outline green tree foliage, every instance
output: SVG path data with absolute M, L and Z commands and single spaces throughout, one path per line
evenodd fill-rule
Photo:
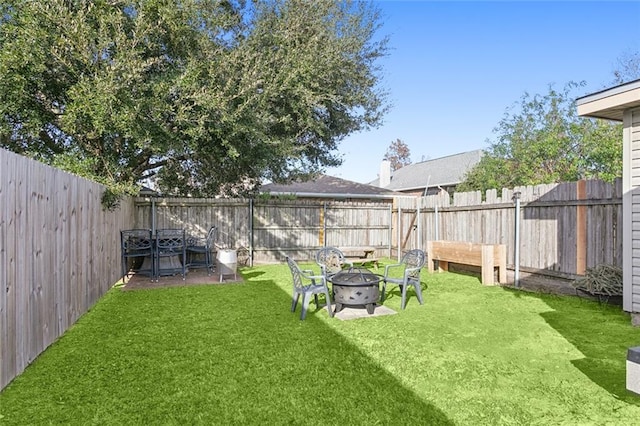
M 466 175 L 465 180 L 459 187 L 459 191 L 511 188 L 516 186 L 571 181 L 587 178 L 597 178 L 609 181 L 622 175 L 622 125 L 602 120 L 578 117 L 572 90 L 584 85 L 570 82 L 560 92 L 550 86 L 547 95 L 523 95 L 519 104 L 507 112 L 494 131 L 498 138 L 492 142 L 479 163 Z
M 49 0 L 45 1 L 7 0 L 0 7 L 0 146 L 90 176 L 114 187 L 133 187 L 146 178 L 154 178 L 164 192 L 195 195 L 234 194 L 252 191 L 264 178 L 281 183 L 340 164 L 337 144 L 350 133 L 379 125 L 386 110 L 386 94 L 379 89 L 380 76 L 377 60 L 386 54 L 386 38 L 377 38 L 379 16 L 376 7 L 364 2 L 321 0 L 314 1 L 292 0 L 178 0 Z
M 390 161 L 391 170 L 394 171 L 399 169 L 407 165 L 411 164 L 410 154 L 410 150 L 407 144 L 399 139 L 395 139 L 397 140 L 391 142 L 383 159 Z

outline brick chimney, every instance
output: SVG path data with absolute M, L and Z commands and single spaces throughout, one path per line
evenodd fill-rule
M 391 166 L 390 161 L 384 159 L 381 163 L 379 177 L 379 187 L 384 188 L 385 188 L 390 184 L 391 176 Z

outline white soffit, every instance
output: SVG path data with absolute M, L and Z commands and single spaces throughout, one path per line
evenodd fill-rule
M 576 100 L 578 115 L 617 121 L 623 121 L 623 112 L 628 109 L 640 107 L 640 80 L 636 80 L 631 82 L 602 91 L 581 97 Z

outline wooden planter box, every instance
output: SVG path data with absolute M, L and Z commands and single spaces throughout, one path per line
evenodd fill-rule
M 434 261 L 438 261 L 438 271 L 447 271 L 449 262 L 454 263 L 481 267 L 481 282 L 486 285 L 490 285 L 494 284 L 494 269 L 498 268 L 499 283 L 506 283 L 506 245 L 498 245 L 474 243 L 454 241 L 427 241 L 427 264 L 429 272 L 434 272 Z

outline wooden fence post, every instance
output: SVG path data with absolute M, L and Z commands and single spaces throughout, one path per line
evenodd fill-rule
M 326 202 L 323 202 L 322 207 L 319 213 L 319 228 L 318 241 L 318 245 L 323 247 L 326 246 L 326 223 L 325 218 L 327 206 L 326 208 Z
M 587 222 L 586 218 L 587 214 L 587 209 L 586 205 L 577 204 L 576 225 L 576 274 L 583 275 L 586 273 L 587 233 Z M 586 182 L 584 179 L 576 182 L 576 190 L 577 200 L 586 200 Z

